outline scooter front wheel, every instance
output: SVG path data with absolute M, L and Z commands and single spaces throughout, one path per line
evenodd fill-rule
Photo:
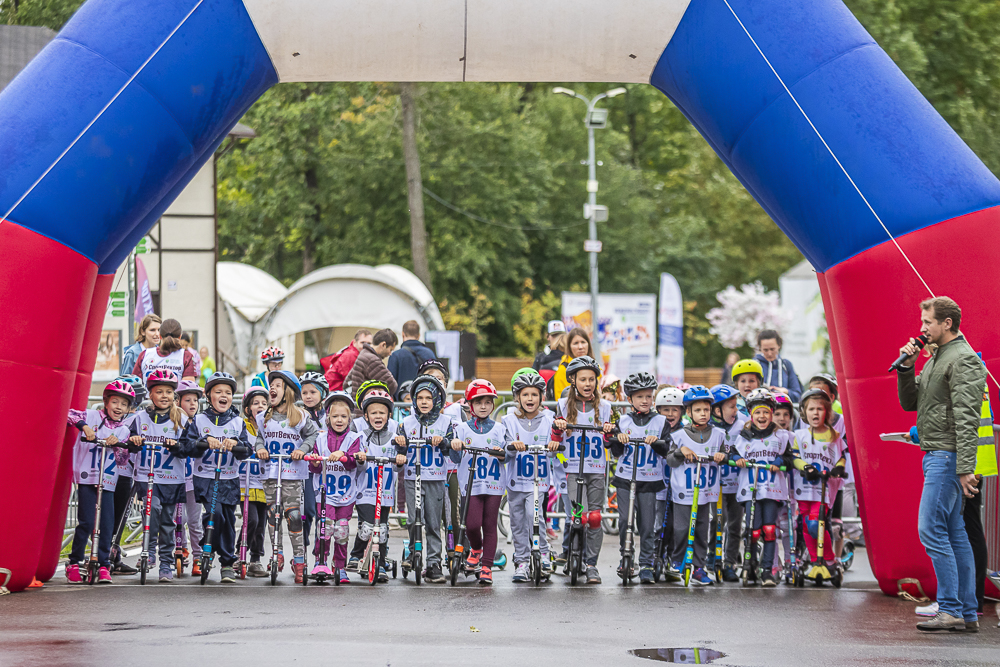
M 693 565 L 689 563 L 684 566 L 683 578 L 684 586 L 689 588 L 690 581 L 693 574 Z
M 570 569 L 570 581 L 571 585 L 576 585 L 577 583 L 581 567 L 581 557 L 577 554 L 573 553 L 568 560 Z
M 415 584 L 419 586 L 422 582 L 422 559 L 419 553 L 415 553 L 413 559 L 413 569 L 415 580 Z
M 276 585 L 278 574 L 278 565 L 277 560 L 272 558 L 270 565 L 270 580 L 272 585 Z
M 144 585 L 146 581 L 148 569 L 148 556 L 141 556 L 139 560 L 138 567 L 140 575 L 140 585 Z
M 208 579 L 210 571 L 211 565 L 211 557 L 207 555 L 203 555 L 201 559 L 201 569 L 200 582 L 203 586 Z
M 539 586 L 541 582 L 541 556 L 537 553 L 533 553 L 531 561 L 531 566 L 533 578 L 533 582 L 535 586 Z
M 457 585 L 458 575 L 461 568 L 461 562 L 459 556 L 453 556 L 450 561 L 450 585 L 453 586 Z

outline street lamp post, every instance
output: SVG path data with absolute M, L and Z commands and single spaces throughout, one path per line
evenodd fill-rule
M 607 221 L 607 210 L 605 206 L 598 209 L 596 197 L 598 189 L 596 174 L 595 141 L 594 130 L 606 128 L 608 110 L 596 108 L 597 102 L 604 98 L 610 98 L 627 92 L 626 88 L 620 87 L 604 92 L 590 99 L 570 89 L 557 87 L 551 91 L 556 94 L 562 94 L 582 100 L 587 106 L 587 113 L 585 117 L 585 125 L 588 131 L 588 179 L 587 183 L 588 201 L 584 211 L 589 223 L 589 238 L 584 249 L 590 254 L 589 263 L 592 325 L 592 338 L 591 342 L 595 359 L 603 367 L 598 338 L 598 312 L 597 308 L 599 287 L 598 272 L 598 254 L 602 246 L 597 238 L 597 224 L 599 213 L 602 217 L 600 221 Z

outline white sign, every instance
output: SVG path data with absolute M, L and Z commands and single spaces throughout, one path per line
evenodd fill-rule
M 656 345 L 656 297 L 651 294 L 600 294 L 598 298 L 598 340 L 601 357 L 600 361 L 605 373 L 611 373 L 623 379 L 633 372 L 643 371 L 650 372 L 654 368 Z M 568 330 L 574 327 L 581 327 L 590 334 L 592 330 L 591 296 L 586 293 L 562 292 L 562 319 Z
M 585 252 L 593 252 L 600 253 L 602 250 L 602 241 L 598 240 L 584 240 L 584 248 Z
M 168 291 L 176 291 L 177 289 L 177 281 L 175 280 L 168 280 L 167 283 L 167 287 Z
M 683 315 L 683 304 L 681 292 L 678 283 L 670 273 L 661 273 L 658 317 L 657 379 L 659 383 L 678 385 L 684 381 Z

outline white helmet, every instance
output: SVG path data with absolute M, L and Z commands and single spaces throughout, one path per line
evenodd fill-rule
M 655 407 L 668 406 L 684 407 L 684 391 L 674 387 L 669 387 L 663 389 L 658 392 L 655 398 Z

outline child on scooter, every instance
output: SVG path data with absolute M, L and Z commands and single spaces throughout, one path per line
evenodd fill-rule
M 571 360 L 566 368 L 566 375 L 569 385 L 567 396 L 559 399 L 551 437 L 554 442 L 562 442 L 565 430 L 572 432 L 567 441 L 567 496 L 563 498 L 564 507 L 571 508 L 570 497 L 575 498 L 581 451 L 584 457 L 583 481 L 585 488 L 582 504 L 584 512 L 601 511 L 606 500 L 606 461 L 604 439 L 601 435 L 588 431 L 573 431 L 571 427 L 575 424 L 601 427 L 605 434 L 610 433 L 613 426 L 610 422 L 611 404 L 601 398 L 597 390 L 601 368 L 592 357 L 584 355 Z M 588 584 L 601 584 L 601 577 L 596 566 L 603 540 L 603 529 L 599 526 L 595 528 L 587 526 L 586 531 L 586 575 Z M 569 545 L 570 527 L 568 520 L 565 524 L 563 544 L 564 555 L 557 559 L 557 564 L 564 563 Z
M 454 436 L 451 418 L 440 413 L 445 403 L 445 389 L 437 379 L 429 375 L 416 377 L 410 387 L 412 413 L 404 417 L 397 430 L 395 441 L 398 453 L 407 456 L 407 464 L 404 473 L 404 484 L 410 544 L 414 544 L 415 534 L 412 528 L 416 520 L 415 507 L 415 460 L 419 455 L 421 464 L 422 519 L 426 536 L 426 571 L 423 575 L 425 580 L 431 583 L 445 583 L 441 565 L 442 549 L 441 522 L 443 514 L 448 468 L 446 459 L 450 457 L 450 442 Z M 408 449 L 408 441 L 412 438 L 427 440 L 435 449 Z
M 739 469 L 724 461 L 719 465 L 721 493 L 723 499 L 722 514 L 724 542 L 723 565 L 723 582 L 739 582 L 736 567 L 740 561 L 740 542 L 743 518 L 743 508 L 737 498 Z M 740 393 L 730 385 L 720 384 L 711 388 L 713 398 L 711 423 L 725 432 L 727 450 L 731 447 L 747 419 L 739 412 L 738 405 Z M 713 524 L 710 528 L 710 534 L 716 534 L 716 523 L 720 517 L 713 517 Z M 745 375 L 740 377 L 754 377 Z
M 223 584 L 237 581 L 234 566 L 237 558 L 235 549 L 236 533 L 235 508 L 240 499 L 239 462 L 249 456 L 250 445 L 245 425 L 232 401 L 237 384 L 231 374 L 219 371 L 206 380 L 205 389 L 209 404 L 205 411 L 195 416 L 188 425 L 181 440 L 181 454 L 196 457 L 193 480 L 196 500 L 204 506 L 203 525 L 205 536 L 202 542 L 203 549 L 210 546 L 213 552 L 218 554 L 221 569 L 220 577 Z M 216 492 L 215 481 L 217 467 L 221 470 Z M 213 525 L 210 543 L 208 533 L 210 521 Z M 237 453 L 232 450 L 238 446 L 242 448 Z
M 264 481 L 267 475 L 267 467 L 258 460 L 255 451 L 252 456 L 240 463 L 241 504 L 249 492 L 247 515 L 244 519 L 247 523 L 247 549 L 250 559 L 246 575 L 254 577 L 267 577 L 268 573 L 260 561 L 264 551 L 264 530 L 267 519 L 267 501 L 264 489 Z M 257 440 L 257 416 L 267 410 L 269 399 L 268 390 L 260 386 L 251 386 L 243 395 L 241 413 L 250 443 Z M 250 472 L 248 480 L 246 475 L 248 467 Z M 241 546 L 237 544 L 237 552 Z
M 397 453 L 389 427 L 393 401 L 388 392 L 378 387 L 366 391 L 361 407 L 366 426 L 361 435 L 361 449 L 356 458 L 359 465 L 358 474 L 361 486 L 356 502 L 359 528 L 347 569 L 356 571 L 373 531 L 378 531 L 380 547 L 378 581 L 383 584 L 388 581 L 385 565 L 388 552 L 388 518 L 395 504 L 396 478 L 406 460 L 405 456 Z M 377 498 L 378 466 L 367 462 L 367 456 L 395 459 L 395 466 L 384 466 L 379 524 L 375 524 L 375 505 Z
M 362 435 L 351 429 L 351 415 L 356 405 L 347 392 L 334 390 L 323 400 L 326 411 L 326 426 L 324 437 L 317 441 L 313 452 L 328 458 L 325 480 L 320 473 L 316 478 L 316 497 L 318 502 L 321 497 L 322 484 L 326 484 L 326 523 L 324 544 L 315 544 L 314 551 L 317 561 L 313 574 L 333 574 L 343 584 L 349 583 L 347 568 L 347 548 L 349 536 L 349 522 L 354 510 L 359 484 L 358 465 L 354 455 L 362 451 Z M 325 559 L 330 556 L 331 537 L 334 543 L 333 556 L 334 571 L 330 572 Z M 322 508 L 317 506 L 317 516 Z
M 662 458 L 667 455 L 671 441 L 671 425 L 663 416 L 653 411 L 656 380 L 650 373 L 641 372 L 629 375 L 623 384 L 624 394 L 633 409 L 621 417 L 607 440 L 612 457 L 619 460 L 612 483 L 616 487 L 619 516 L 620 551 L 624 556 L 629 520 L 629 511 L 633 466 L 635 466 L 635 524 L 638 529 L 640 549 L 638 562 L 640 583 L 654 584 L 653 570 L 656 494 L 665 488 Z M 629 443 L 629 438 L 645 438 L 645 446 Z
M 813 563 L 817 561 L 817 540 L 821 505 L 826 502 L 828 513 L 832 508 L 838 491 L 843 482 L 838 476 L 845 471 L 847 449 L 845 441 L 833 427 L 832 403 L 828 395 L 820 389 L 809 389 L 800 397 L 800 411 L 807 427 L 795 432 L 795 440 L 792 447 L 794 472 L 793 477 L 794 497 L 798 503 L 804 540 Z M 827 547 L 823 552 L 828 569 L 840 564 L 835 557 L 828 519 L 825 530 L 824 543 Z M 831 474 L 827 482 L 826 497 L 821 499 L 821 477 L 823 470 Z
M 512 582 L 519 583 L 528 582 L 528 564 L 531 553 L 534 522 L 535 465 L 538 469 L 540 513 L 546 502 L 552 461 L 549 456 L 531 453 L 519 454 L 507 462 L 507 490 L 510 525 L 514 547 L 513 561 L 515 566 Z M 554 413 L 540 410 L 546 382 L 535 370 L 516 377 L 512 383 L 512 392 L 516 407 L 514 412 L 503 417 L 502 421 L 513 446 L 520 452 L 524 452 L 527 445 L 545 445 L 552 452 L 559 446 L 549 440 Z M 551 573 L 548 543 L 544 519 L 540 518 L 539 547 L 541 557 L 542 577 L 548 579 Z
M 307 370 L 300 378 L 302 404 L 309 419 L 313 422 L 317 429 L 317 443 L 325 438 L 326 424 L 326 416 L 323 402 L 329 391 L 328 382 L 323 374 Z M 302 508 L 303 524 L 303 539 L 305 547 L 309 547 L 313 522 L 317 515 L 317 502 L 314 492 L 317 486 L 316 476 L 320 473 L 318 464 L 314 463 L 309 466 L 309 475 L 303 487 L 303 504 Z
M 94 441 L 102 438 L 109 445 L 115 445 L 128 440 L 129 430 L 122 422 L 128 415 L 136 392 L 122 380 L 115 380 L 107 385 L 103 392 L 104 408 L 97 410 L 69 410 L 67 422 L 82 432 L 73 449 L 73 480 L 77 484 L 78 516 L 66 572 L 67 581 L 72 584 L 84 583 L 79 567 L 86 557 L 86 550 L 96 523 L 100 522 L 100 533 L 97 555 L 100 566 L 97 584 L 111 584 L 111 546 L 114 535 L 114 504 L 109 493 L 107 503 L 102 499 L 100 516 L 96 516 L 97 484 L 101 483 L 104 491 L 113 492 L 116 487 L 117 477 L 114 449 L 107 448 L 102 459 L 101 449 Z
M 664 488 L 656 494 L 656 520 L 654 526 L 654 533 L 662 534 L 661 544 L 664 566 L 668 578 L 676 578 L 676 572 L 672 570 L 672 562 L 670 557 L 673 547 L 673 537 L 672 520 L 664 524 L 667 507 L 670 502 L 670 469 L 666 462 L 666 457 L 661 457 L 660 463 L 663 470 Z M 683 419 L 684 411 L 683 402 L 684 392 L 678 388 L 667 385 L 660 385 L 657 389 L 655 400 L 655 405 L 657 413 L 664 417 L 666 421 L 670 426 L 670 434 L 674 433 L 684 427 Z
M 781 473 L 780 467 L 787 466 L 790 461 L 794 437 L 791 432 L 779 429 L 773 421 L 773 412 L 776 404 L 770 390 L 758 389 L 750 392 L 745 401 L 751 417 L 735 440 L 732 447 L 737 465 L 741 469 L 739 477 L 738 498 L 744 505 L 744 510 L 750 517 L 752 497 L 750 474 L 754 474 L 756 481 L 756 507 L 753 511 L 753 523 L 746 528 L 751 532 L 752 544 L 763 536 L 763 548 L 760 561 L 761 578 L 763 586 L 776 586 L 776 581 L 772 571 L 776 550 L 777 528 L 776 523 L 781 503 L 788 499 L 786 475 Z M 756 584 L 756 549 L 751 545 L 751 557 L 750 570 L 747 574 L 747 582 Z M 767 469 L 747 468 L 748 462 L 768 464 Z
M 303 480 L 308 479 L 308 464 L 301 459 L 313 449 L 318 433 L 316 426 L 294 402 L 301 397 L 301 387 L 293 372 L 275 369 L 268 374 L 269 388 L 269 408 L 257 416 L 257 431 L 256 454 L 261 461 L 269 461 L 270 454 L 290 455 L 290 459 L 284 459 L 273 462 L 268 466 L 268 476 L 264 483 L 264 489 L 268 504 L 269 532 L 278 545 L 278 570 L 282 571 L 284 563 L 282 540 L 280 530 L 276 536 L 274 521 L 279 510 L 285 518 L 293 551 L 293 570 L 296 583 L 301 585 L 305 571 L 305 552 L 301 506 Z M 280 464 L 282 472 L 281 508 L 275 507 L 277 494 L 277 472 Z
M 467 570 L 479 571 L 479 585 L 492 585 L 492 570 L 497 547 L 497 519 L 505 485 L 504 472 L 501 460 L 507 458 L 505 454 L 499 458 L 480 455 L 477 459 L 466 515 L 466 532 L 471 550 L 469 556 L 464 565 Z M 465 445 L 496 450 L 501 453 L 509 440 L 505 426 L 491 418 L 497 393 L 495 388 L 489 381 L 478 379 L 471 382 L 466 389 L 465 398 L 471 409 L 472 417 L 455 428 L 451 446 L 454 451 L 451 458 L 456 459 Z M 458 478 L 465 481 L 468 477 L 473 455 L 467 451 L 461 454 Z
M 763 382 L 763 369 L 760 363 L 754 359 L 743 359 L 734 364 L 731 374 L 733 384 L 739 393 L 738 408 L 739 413 L 745 420 L 749 419 L 749 413 L 745 403 L 746 398 L 750 392 L 762 386 Z
M 185 502 L 186 456 L 177 447 L 189 419 L 175 403 L 174 392 L 178 384 L 178 376 L 171 370 L 157 369 L 147 377 L 146 384 L 151 406 L 137 414 L 130 430 L 132 444 L 141 448 L 135 455 L 135 485 L 140 498 L 145 498 L 149 470 L 153 467 L 153 490 L 150 514 L 149 563 L 151 570 L 155 562 L 154 554 L 159 556 L 159 582 L 165 583 L 173 580 L 172 562 L 175 540 L 175 514 L 177 505 Z M 148 445 L 158 446 L 159 450 L 151 449 Z
M 202 509 L 195 497 L 193 482 L 193 470 L 195 461 L 189 456 L 185 461 L 185 500 L 183 505 L 179 507 L 180 522 L 176 526 L 180 533 L 184 560 L 186 561 L 189 554 L 193 557 L 192 576 L 201 576 L 200 567 L 202 532 Z M 197 414 L 200 408 L 200 399 L 203 393 L 201 387 L 195 382 L 188 380 L 182 380 L 178 385 L 175 395 L 179 406 L 189 420 Z M 183 528 L 186 522 L 191 543 L 191 548 L 189 553 L 186 537 Z M 177 535 L 175 532 L 175 544 Z
M 671 468 L 670 483 L 673 506 L 673 532 L 674 544 L 672 559 L 675 569 L 681 570 L 687 547 L 689 528 L 692 512 L 696 514 L 693 547 L 691 580 L 698 585 L 711 585 L 712 581 L 705 571 L 711 508 L 717 502 L 720 491 L 719 464 L 726 459 L 725 432 L 709 423 L 714 399 L 710 391 L 702 385 L 695 385 L 686 391 L 684 397 L 685 410 L 691 423 L 672 435 L 672 445 L 666 461 Z M 700 474 L 696 480 L 698 465 L 695 458 L 710 457 L 713 462 L 700 464 Z M 698 508 L 693 507 L 693 491 L 698 486 Z

